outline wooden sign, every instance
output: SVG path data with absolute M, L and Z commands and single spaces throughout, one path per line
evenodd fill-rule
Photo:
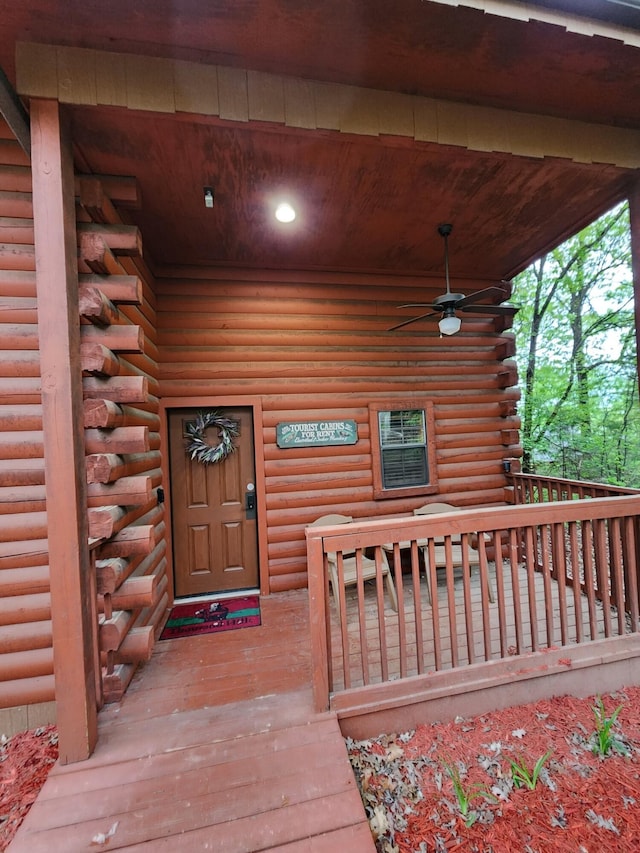
M 351 420 L 335 421 L 293 422 L 277 424 L 276 429 L 277 446 L 281 448 L 319 446 L 344 445 L 355 444 L 357 440 L 357 423 Z

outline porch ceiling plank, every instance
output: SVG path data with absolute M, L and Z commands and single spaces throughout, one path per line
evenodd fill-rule
M 600 24 L 609 37 L 594 39 L 592 21 L 581 35 L 554 26 L 473 13 L 463 7 L 429 2 L 390 19 L 386 8 L 364 19 L 358 13 L 356 31 L 368 42 L 377 62 L 358 63 L 359 51 L 319 55 L 313 28 L 337 28 L 338 21 L 304 22 L 306 37 L 314 51 L 300 50 L 298 30 L 285 59 L 272 52 L 274 42 L 254 39 L 222 10 L 224 36 L 208 16 L 198 19 L 200 28 L 183 44 L 185 21 L 170 35 L 152 9 L 144 9 L 151 29 L 145 48 L 128 40 L 125 17 L 110 9 L 110 27 L 122 33 L 120 56 L 105 50 L 99 32 L 57 30 L 58 47 L 20 43 L 17 52 L 17 89 L 27 97 L 55 94 L 68 103 L 79 160 L 101 174 L 137 174 L 146 204 L 132 218 L 145 232 L 145 248 L 157 269 L 180 264 L 422 273 L 440 267 L 441 249 L 435 227 L 445 211 L 455 212 L 456 233 L 466 235 L 456 247 L 456 269 L 467 279 L 480 269 L 489 278 L 508 278 L 623 198 L 632 170 L 639 168 L 638 124 L 633 73 L 640 40 L 632 29 L 622 45 L 615 26 Z M 313 232 L 313 240 L 282 239 L 266 226 L 263 213 L 271 181 L 299 196 L 305 233 Z M 91 203 L 85 208 L 95 220 L 111 221 L 121 202 L 102 184 L 113 206 Z M 203 211 L 202 186 L 215 184 L 215 211 Z M 292 30 L 279 2 L 273 4 L 281 35 Z M 37 27 L 24 26 L 14 37 L 36 36 Z M 229 49 L 210 50 L 221 38 Z M 30 21 L 32 0 L 21 17 Z M 546 63 L 547 51 L 560 59 Z M 200 52 L 192 40 L 202 39 Z
M 33 208 L 36 244 L 40 248 L 36 276 L 37 292 L 41 314 L 39 328 L 42 375 L 42 398 L 47 492 L 49 545 L 56 677 L 57 720 L 62 764 L 88 758 L 94 748 L 97 738 L 97 698 L 95 690 L 98 661 L 94 640 L 96 597 L 87 547 L 86 490 L 84 479 L 75 475 L 84 466 L 84 446 L 78 324 L 78 287 L 76 257 L 74 182 L 71 148 L 56 102 L 36 100 L 31 103 L 33 183 Z

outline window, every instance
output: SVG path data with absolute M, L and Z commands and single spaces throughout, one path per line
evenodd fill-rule
M 387 404 L 370 404 L 370 417 L 374 479 L 374 498 L 398 497 L 416 494 L 427 494 L 437 490 L 437 481 L 433 443 L 433 413 L 431 404 L 423 401 L 417 402 L 393 401 Z

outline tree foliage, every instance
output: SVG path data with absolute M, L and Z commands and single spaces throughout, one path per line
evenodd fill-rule
M 514 280 L 513 302 L 522 306 L 514 321 L 523 398 L 522 411 L 523 470 L 551 475 L 640 487 L 640 419 L 628 206 L 619 205 L 553 251 L 540 258 Z

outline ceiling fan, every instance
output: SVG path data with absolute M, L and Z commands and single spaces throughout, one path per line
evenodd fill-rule
M 401 308 L 416 307 L 429 307 L 430 311 L 397 324 L 390 328 L 389 332 L 395 330 L 417 321 L 431 317 L 441 315 L 439 326 L 441 334 L 452 335 L 459 331 L 461 324 L 461 319 L 457 316 L 456 311 L 506 316 L 516 314 L 517 306 L 507 305 L 477 304 L 486 299 L 505 299 L 506 293 L 504 289 L 496 286 L 487 288 L 467 296 L 461 293 L 452 293 L 450 289 L 448 255 L 448 238 L 454 227 L 450 224 L 440 224 L 437 231 L 444 239 L 445 263 L 446 293 L 436 297 L 432 303 L 413 303 L 397 306 Z

